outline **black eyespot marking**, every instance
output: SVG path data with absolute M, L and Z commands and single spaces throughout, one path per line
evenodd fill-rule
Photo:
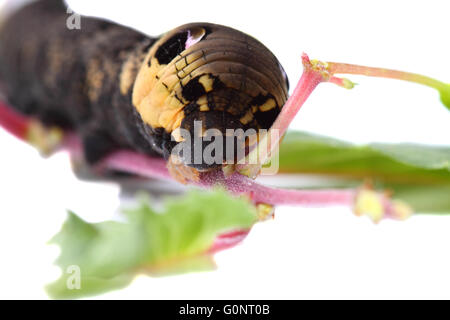
M 258 111 L 253 115 L 261 129 L 270 129 L 274 121 L 278 116 L 280 112 L 279 108 L 274 108 L 272 109 L 264 112 Z
M 197 76 L 191 80 L 183 87 L 182 92 L 183 97 L 188 101 L 193 101 L 202 96 L 206 94 L 206 91 L 202 84 L 198 81 L 201 76 Z
M 272 125 L 275 120 L 278 116 L 280 112 L 280 107 L 276 107 L 266 111 L 262 111 L 258 110 L 258 111 L 254 113 L 254 118 L 262 130 L 263 129 L 269 129 Z M 260 94 L 251 100 L 250 106 L 255 106 L 259 107 L 266 103 L 270 99 L 274 99 L 273 95 L 269 94 L 265 95 Z
M 176 34 L 159 47 L 155 55 L 155 57 L 161 65 L 167 64 L 183 51 L 185 50 L 186 43 L 188 36 L 188 31 Z
M 199 98 L 207 93 L 205 87 L 199 82 L 200 78 L 206 76 L 214 80 L 212 86 L 214 90 L 219 90 L 225 87 L 224 83 L 218 77 L 211 74 L 201 75 L 196 77 L 191 80 L 183 87 L 182 92 L 183 97 L 188 101 L 193 101 Z

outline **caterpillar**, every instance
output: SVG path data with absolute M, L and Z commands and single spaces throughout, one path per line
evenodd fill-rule
M 195 175 L 201 172 L 220 168 L 227 161 L 224 151 L 222 163 L 199 163 L 183 158 L 180 171 L 171 156 L 174 147 L 184 141 L 179 132 L 182 128 L 194 136 L 195 122 L 201 121 L 201 132 L 211 129 L 219 130 L 227 140 L 226 129 L 269 129 L 274 122 L 288 97 L 289 82 L 281 64 L 271 51 L 253 37 L 231 28 L 211 23 L 192 23 L 178 27 L 158 37 L 152 37 L 131 28 L 98 18 L 82 16 L 80 29 L 67 27 L 68 9 L 63 0 L 41 0 L 26 5 L 10 15 L 0 27 L 0 80 L 7 102 L 19 112 L 36 118 L 44 124 L 74 131 L 81 139 L 86 161 L 93 165 L 115 150 L 126 149 L 153 156 L 163 157 L 174 175 Z M 248 143 L 244 145 L 235 144 L 235 148 L 249 148 Z

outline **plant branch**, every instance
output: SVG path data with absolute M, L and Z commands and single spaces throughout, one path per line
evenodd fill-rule
M 442 102 L 446 107 L 450 109 L 450 85 L 430 77 L 414 73 L 407 72 L 383 68 L 368 67 L 364 66 L 342 63 L 330 62 L 326 63 L 328 71 L 332 74 L 350 74 L 393 79 L 407 81 L 427 86 L 436 89 L 440 93 Z
M 246 159 L 244 164 L 236 166 L 238 172 L 251 178 L 255 178 L 260 172 L 262 166 L 266 163 L 279 147 L 281 141 L 288 128 L 300 109 L 317 86 L 321 83 L 330 79 L 330 75 L 326 68 L 326 66 L 320 63 L 311 63 L 309 57 L 304 53 L 302 56 L 302 62 L 304 70 L 302 75 L 293 93 L 283 107 L 280 113 L 267 134 L 261 136 L 257 147 L 250 152 Z

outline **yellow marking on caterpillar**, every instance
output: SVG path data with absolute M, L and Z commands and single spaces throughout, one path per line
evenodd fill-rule
M 197 99 L 197 104 L 200 105 L 208 104 L 208 103 L 206 95 L 205 95 L 201 96 L 201 97 Z
M 132 99 L 133 105 L 138 108 L 143 101 L 146 96 L 151 92 L 155 82 L 157 81 L 156 76 L 159 68 L 161 68 L 156 58 L 147 57 L 145 60 L 137 76 L 133 90 L 133 95 Z M 148 67 L 149 59 L 151 62 L 151 68 Z
M 187 74 L 186 73 L 186 72 L 182 70 L 177 73 L 178 78 L 182 78 L 181 79 L 185 78 Z
M 61 41 L 60 39 L 56 39 L 49 43 L 47 52 L 46 52 L 49 65 L 47 72 L 44 75 L 44 81 L 52 86 L 58 86 L 57 80 L 58 81 L 54 75 L 58 73 L 63 66 L 64 58 L 64 54 L 63 54 Z
M 183 85 L 181 86 L 186 86 L 191 79 L 192 81 L 192 77 L 190 74 L 189 77 L 187 77 L 183 79 L 182 79 L 180 83 L 178 83 L 178 86 Z M 177 88 L 178 90 L 178 87 Z
M 265 112 L 270 110 L 276 107 L 276 103 L 274 99 L 271 98 L 267 100 L 263 105 L 259 106 L 259 109 L 261 112 Z
M 158 71 L 157 76 L 160 80 L 168 75 L 175 74 L 178 72 L 175 66 L 175 64 L 173 61 L 164 67 L 159 69 L 159 73 Z
M 208 105 L 207 104 L 203 104 L 202 106 L 201 104 L 199 110 L 203 112 L 210 111 L 210 109 Z
M 204 60 L 206 59 L 197 59 L 197 60 L 191 63 L 182 70 L 178 72 L 178 76 L 181 78 L 183 78 L 192 73 L 193 71 L 206 64 L 208 62 Z
M 199 51 L 195 51 L 195 52 L 187 54 L 186 57 L 188 64 L 190 64 L 199 59 L 203 57 L 203 52 Z
M 166 65 L 160 65 L 155 55 L 159 47 L 165 43 L 169 38 L 173 36 L 172 32 L 165 35 L 153 45 L 148 54 L 137 75 L 133 90 L 133 104 L 141 116 L 144 122 L 154 128 L 162 127 L 170 133 L 181 125 L 184 115 L 183 108 L 190 102 L 185 100 L 182 94 L 182 88 L 192 79 L 188 74 L 184 74 L 182 79 L 177 74 L 191 63 L 198 60 L 203 56 L 202 52 L 194 52 L 191 54 L 188 49 L 183 52 Z M 212 87 L 212 82 L 205 78 L 204 85 Z M 203 60 L 202 64 L 206 63 Z
M 136 70 L 135 70 L 138 59 L 131 57 L 123 64 L 122 69 L 120 75 L 120 91 L 122 95 L 126 95 L 129 91 L 134 83 L 134 82 L 136 78 Z
M 171 128 L 170 132 L 171 131 L 173 131 L 172 124 L 174 123 L 177 116 L 182 110 L 182 107 L 178 109 L 166 109 L 163 111 L 161 113 L 158 120 L 162 127 L 165 128 Z
M 164 103 L 166 109 L 172 109 L 183 108 L 185 104 L 180 102 L 175 95 L 176 93 L 177 92 L 172 92 L 170 96 L 167 97 Z
M 245 125 L 252 121 L 253 119 L 253 112 L 252 114 L 251 110 L 248 110 L 246 114 L 241 118 L 240 117 L 240 122 Z
M 206 63 L 203 58 L 203 53 L 200 51 L 198 51 L 191 53 L 187 50 L 184 55 L 181 56 L 178 61 L 175 62 L 176 68 L 178 69 L 177 74 L 178 78 L 181 79 L 185 78 L 189 73 L 191 71 L 197 66 L 197 67 L 202 65 Z M 197 64 L 192 64 L 196 61 L 198 61 Z M 184 65 L 183 68 L 179 66 Z M 187 59 L 187 64 L 185 63 L 186 61 Z M 190 67 L 187 69 L 185 68 Z
M 203 87 L 207 93 L 213 91 L 215 78 L 210 75 L 219 76 L 229 89 L 242 90 L 242 78 L 223 67 L 223 54 L 217 53 L 208 55 L 208 51 L 199 49 L 194 46 L 180 52 L 171 61 L 161 65 L 155 55 L 163 44 L 180 31 L 176 30 L 168 33 L 162 37 L 153 45 L 139 71 L 133 89 L 133 104 L 145 123 L 154 128 L 164 128 L 166 132 L 171 133 L 180 126 L 184 117 L 183 108 L 192 101 L 187 101 L 183 94 L 183 90 L 192 79 L 198 77 L 198 81 Z M 219 94 L 218 101 L 214 101 L 215 111 L 225 111 L 236 116 L 244 113 L 240 120 L 245 126 L 254 120 L 254 114 L 259 110 L 263 112 L 271 110 L 277 106 L 277 101 L 273 97 L 260 106 L 245 107 L 248 101 L 244 101 L 240 104 L 235 103 L 230 106 L 229 101 L 222 102 Z M 259 94 L 267 94 L 259 83 L 252 81 L 246 83 L 246 88 L 251 92 L 251 96 L 255 97 Z M 210 111 L 206 96 L 197 98 L 198 110 L 202 112 Z M 124 90 L 127 86 L 126 74 L 123 74 Z
M 178 78 L 171 75 L 170 71 L 176 72 L 174 65 L 160 65 L 156 58 L 150 57 L 157 48 L 153 48 L 150 52 L 148 57 L 139 71 L 133 90 L 133 103 L 145 123 L 154 128 L 163 127 L 170 133 L 174 128 L 172 123 L 179 123 L 178 118 L 184 116 L 180 111 L 185 105 L 173 96 L 177 93 L 170 89 L 178 83 Z M 164 75 L 167 70 L 169 74 L 162 79 L 159 75 Z M 147 66 L 150 59 L 150 67 Z
M 178 128 L 180 127 L 182 122 L 184 118 L 184 112 L 182 113 L 180 113 L 175 120 L 173 124 L 173 128 Z
M 98 100 L 102 86 L 103 80 L 104 82 L 105 75 L 100 68 L 100 63 L 97 59 L 93 59 L 88 63 L 87 70 L 87 75 L 88 91 L 88 95 L 91 100 L 94 101 Z
M 166 76 L 161 79 L 161 81 L 165 83 L 168 88 L 169 91 L 173 91 L 174 87 L 179 83 L 179 79 L 176 75 L 172 74 L 167 76 Z
M 213 79 L 208 75 L 204 75 L 199 78 L 199 83 L 201 83 L 204 88 L 206 92 L 209 92 L 213 90 L 213 87 L 214 79 Z
M 184 139 L 181 134 L 181 130 L 178 126 L 178 128 L 174 129 L 171 134 L 173 138 L 176 142 L 180 142 L 185 140 Z
M 181 59 L 176 62 L 175 61 L 175 66 L 177 70 L 182 70 L 187 65 L 185 59 L 183 58 Z

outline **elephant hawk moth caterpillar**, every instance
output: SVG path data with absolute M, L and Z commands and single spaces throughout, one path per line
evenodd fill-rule
M 97 18 L 82 17 L 82 28 L 71 30 L 66 25 L 68 9 L 62 0 L 38 0 L 12 13 L 0 25 L 0 94 L 14 110 L 0 102 L 0 125 L 20 138 L 29 135 L 36 118 L 39 123 L 38 127 L 51 138 L 51 128 L 58 127 L 64 131 L 66 148 L 73 155 L 78 155 L 80 144 L 85 159 L 90 164 L 109 169 L 153 178 L 172 179 L 208 188 L 220 184 L 234 194 L 246 194 L 256 203 L 273 205 L 284 204 L 308 205 L 341 204 L 354 207 L 356 212 L 372 211 L 372 204 L 377 203 L 376 219 L 380 218 L 380 212 L 391 217 L 405 217 L 410 210 L 405 205 L 390 201 L 388 194 L 375 192 L 366 188 L 343 190 L 289 190 L 265 186 L 251 180 L 259 174 L 262 166 L 274 153 L 292 120 L 310 95 L 320 83 L 329 82 L 348 89 L 353 88 L 353 82 L 336 74 L 353 74 L 410 81 L 436 89 L 444 105 L 450 110 L 450 85 L 430 77 L 408 72 L 340 63 L 310 60 L 305 53 L 302 57 L 304 71 L 292 94 L 288 99 L 289 86 L 287 76 L 276 57 L 261 43 L 242 32 L 223 26 L 207 23 L 194 23 L 179 27 L 157 38 L 153 38 L 130 28 Z M 196 150 L 195 140 L 185 140 L 181 132 L 202 137 L 209 129 L 219 132 L 223 148 L 218 161 L 213 163 L 192 161 L 192 155 L 172 153 L 179 145 Z M 256 133 L 256 139 L 246 139 L 236 142 L 236 136 L 227 134 L 229 130 L 268 130 L 268 134 Z M 236 164 L 242 154 L 247 158 L 265 147 L 263 141 L 269 146 L 256 163 Z M 201 140 L 200 151 L 209 147 L 208 140 Z M 228 140 L 232 140 L 232 158 L 228 158 Z M 270 135 L 277 132 L 274 142 Z M 200 123 L 200 131 L 196 130 L 196 123 Z
M 277 58 L 260 42 L 248 35 L 228 27 L 207 23 L 195 23 L 184 25 L 155 38 L 146 35 L 130 28 L 97 18 L 81 17 L 82 28 L 70 30 L 67 26 L 67 7 L 62 0 L 41 0 L 27 5 L 10 15 L 0 28 L 0 79 L 8 103 L 22 113 L 35 117 L 46 125 L 55 126 L 74 131 L 81 138 L 85 159 L 93 165 L 115 150 L 126 149 L 166 159 L 174 176 L 183 181 L 183 175 L 195 176 L 200 171 L 208 171 L 222 166 L 226 161 L 224 151 L 222 163 L 209 164 L 185 159 L 181 166 L 171 166 L 173 148 L 183 140 L 178 130 L 183 129 L 195 136 L 194 123 L 201 120 L 201 130 L 215 129 L 220 131 L 226 140 L 226 129 L 270 129 L 288 97 L 288 79 Z M 234 147 L 249 148 L 247 139 L 247 145 Z

